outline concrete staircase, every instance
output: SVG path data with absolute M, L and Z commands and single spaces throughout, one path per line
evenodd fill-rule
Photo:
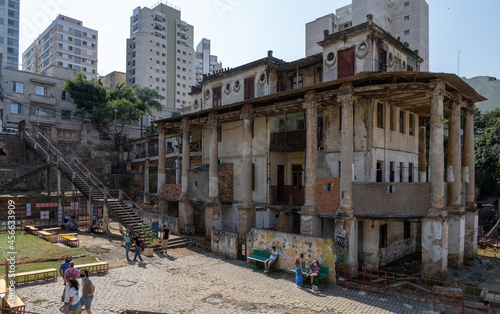
M 123 226 L 134 233 L 140 232 L 145 243 L 149 242 L 143 231 L 149 232 L 150 228 L 144 228 L 144 222 L 124 200 L 126 199 L 137 209 L 144 215 L 148 216 L 149 214 L 141 208 L 124 193 L 110 190 L 86 167 L 74 156 L 69 162 L 65 158 L 54 146 L 54 145 L 39 132 L 33 136 L 24 130 L 24 139 L 28 148 L 38 155 L 43 162 L 49 167 L 54 166 L 66 176 L 83 195 L 92 202 L 97 203 L 108 204 L 109 215 L 114 215 Z

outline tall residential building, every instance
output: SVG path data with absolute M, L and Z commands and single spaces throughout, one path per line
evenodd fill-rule
M 93 78 L 97 76 L 98 46 L 98 31 L 83 26 L 83 22 L 63 15 L 59 15 L 23 53 L 22 58 L 23 62 L 22 66 L 23 70 L 44 74 L 48 68 L 54 65 L 71 69 L 84 73 L 89 78 Z
M 352 4 L 341 8 L 337 9 L 335 14 L 331 14 L 317 19 L 306 24 L 306 56 L 310 56 L 322 51 L 322 49 L 317 43 L 323 39 L 324 30 L 328 30 L 329 33 L 341 31 L 344 29 L 359 25 L 366 22 L 368 14 L 372 14 L 374 22 L 393 36 L 403 42 L 407 42 L 411 50 L 418 50 L 418 55 L 425 60 L 420 66 L 420 71 L 429 71 L 429 6 L 425 0 L 352 0 Z
M 193 47 L 194 27 L 181 20 L 181 12 L 177 9 L 162 3 L 153 8 L 146 8 L 136 7 L 130 19 L 130 37 L 127 41 L 127 63 L 126 70 L 127 84 L 132 85 L 136 84 L 157 90 L 163 98 L 162 103 L 164 110 L 160 112 L 153 111 L 153 118 L 169 117 L 175 109 L 190 105 L 190 98 L 188 94 L 194 84 L 195 74 L 194 66 L 195 54 Z
M 203 80 L 203 75 L 212 73 L 217 70 L 222 70 L 222 62 L 218 62 L 218 57 L 210 54 L 211 44 L 209 39 L 203 38 L 199 43 L 196 48 L 195 63 L 195 78 L 196 84 Z
M 2 67 L 14 69 L 18 69 L 19 65 L 19 42 L 20 0 L 0 0 L 0 52 L 2 55 Z

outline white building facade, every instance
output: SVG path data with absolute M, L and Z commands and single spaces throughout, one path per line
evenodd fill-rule
M 130 37 L 127 41 L 127 53 L 126 80 L 128 85 L 138 85 L 156 90 L 162 97 L 161 101 L 163 108 L 162 112 L 153 111 L 153 118 L 168 117 L 178 108 L 190 105 L 190 97 L 188 93 L 195 80 L 195 73 L 194 66 L 195 54 L 193 46 L 194 27 L 181 20 L 181 11 L 161 3 L 153 8 L 146 8 L 136 7 L 130 19 Z
M 60 14 L 42 33 L 23 53 L 22 58 L 23 62 L 22 66 L 22 70 L 45 74 L 43 73 L 52 66 L 66 67 L 75 71 L 84 73 L 89 78 L 95 78 L 97 74 L 98 50 L 98 31 L 83 26 L 83 22 Z
M 0 0 L 0 51 L 2 54 L 2 67 L 5 67 L 13 69 L 18 69 L 19 61 L 19 30 L 20 8 L 20 0 Z
M 306 24 L 306 57 L 323 51 L 317 43 L 323 36 L 323 31 L 328 29 L 329 33 L 340 31 L 366 22 L 366 18 L 368 14 L 372 14 L 374 22 L 402 42 L 408 42 L 410 50 L 418 50 L 419 56 L 425 60 L 420 66 L 421 71 L 429 71 L 429 6 L 425 0 L 353 0 L 351 5 L 337 9 L 335 14 L 330 14 Z

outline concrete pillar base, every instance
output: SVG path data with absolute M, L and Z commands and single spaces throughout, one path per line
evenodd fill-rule
M 103 232 L 106 233 L 110 233 L 109 228 L 109 209 L 107 204 L 104 204 L 103 207 Z
M 207 205 L 205 209 L 205 224 L 206 228 L 213 228 L 219 230 L 221 230 L 222 224 L 222 219 L 221 215 L 222 207 L 221 203 L 217 200 L 207 199 Z
M 194 221 L 193 218 L 193 206 L 190 201 L 186 198 L 181 196 L 179 200 L 179 220 L 180 226 L 178 227 L 182 228 L 185 226 L 192 226 Z
M 310 206 L 304 206 L 301 208 L 301 212 L 299 212 L 301 220 L 300 221 L 300 233 L 302 236 L 317 237 L 322 237 L 322 220 L 315 211 L 315 208 Z
M 464 263 L 467 265 L 472 265 L 477 257 L 477 245 L 478 223 L 478 210 L 474 208 L 466 210 L 465 219 L 465 229 L 464 252 Z
M 465 227 L 465 222 L 466 218 L 464 212 L 449 212 L 448 229 L 448 266 L 459 270 L 463 269 L 464 257 L 464 249 Z
M 430 279 L 441 280 L 445 280 L 446 278 L 448 261 L 448 218 L 422 218 L 422 277 Z
M 337 260 L 338 262 L 354 266 L 358 266 L 358 240 L 357 223 L 357 219 L 353 217 L 349 218 L 337 219 L 335 223 L 336 254 Z
M 256 218 L 255 207 L 247 202 L 245 202 L 238 205 L 238 230 L 237 228 L 238 233 L 246 233 L 251 230 L 251 228 L 255 227 L 255 222 Z
M 362 255 L 363 264 L 368 268 L 374 269 L 378 269 L 380 265 L 380 258 L 378 254 L 379 248 L 379 244 L 380 220 L 365 220 L 363 223 L 363 239 L 359 239 L 359 241 L 363 241 L 363 257 Z M 363 240 L 366 239 L 366 241 Z

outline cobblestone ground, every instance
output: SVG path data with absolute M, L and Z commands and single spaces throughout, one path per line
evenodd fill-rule
M 421 309 L 414 309 L 403 300 L 398 299 L 386 300 L 377 295 L 326 285 L 318 292 L 314 292 L 309 289 L 298 290 L 294 283 L 294 275 L 273 271 L 268 275 L 264 275 L 261 270 L 253 270 L 249 264 L 239 261 L 229 260 L 211 253 L 205 253 L 185 248 L 169 250 L 170 256 L 159 259 L 147 259 L 145 264 L 134 264 L 113 269 L 106 275 L 96 275 L 91 277 L 96 289 L 92 310 L 94 314 L 109 313 L 119 313 L 124 310 L 140 310 L 167 313 L 361 313 L 426 313 Z M 61 278 L 58 282 L 20 287 L 16 291 L 26 303 L 26 310 L 35 312 L 52 314 L 59 313 L 62 306 L 60 300 L 63 288 Z

